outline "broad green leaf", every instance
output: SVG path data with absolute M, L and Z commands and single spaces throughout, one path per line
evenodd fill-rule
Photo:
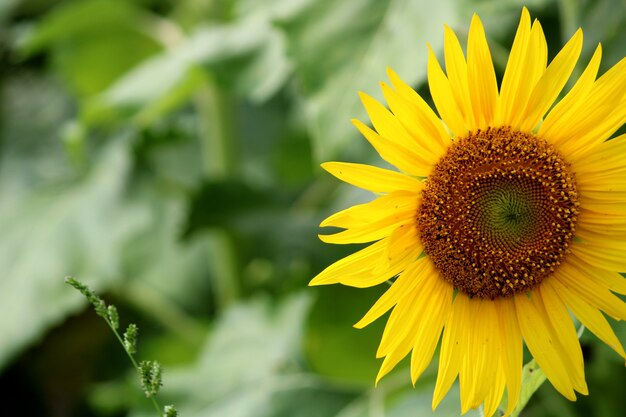
M 127 238 L 141 226 L 140 219 L 132 208 L 121 205 L 129 170 L 129 156 L 123 140 L 113 141 L 98 163 L 84 180 L 64 185 L 46 186 L 21 196 L 1 213 L 0 227 L 3 231 L 0 241 L 0 264 L 4 265 L 0 284 L 0 303 L 9 313 L 0 318 L 0 336 L 4 342 L 0 345 L 0 366 L 40 335 L 50 326 L 59 322 L 70 312 L 82 305 L 82 298 L 68 289 L 63 280 L 66 275 L 77 275 L 99 290 L 119 277 L 119 248 Z M 4 169 L 0 176 L 3 180 L 0 186 L 0 200 L 12 200 L 11 171 Z
M 375 378 L 382 361 L 375 357 L 376 352 L 384 326 L 385 317 L 362 330 L 356 329 L 352 326 L 364 315 L 386 288 L 384 284 L 378 287 L 365 289 L 345 287 L 339 285 L 325 286 L 308 290 L 318 292 L 318 296 L 307 325 L 306 342 L 307 359 L 313 369 L 318 373 L 339 383 L 364 387 L 373 386 Z
M 377 97 L 383 96 L 378 91 L 378 82 L 385 79 L 385 67 L 391 67 L 410 84 L 416 84 L 424 79 L 427 55 L 426 42 L 430 42 L 437 51 L 443 43 L 442 29 L 443 22 L 454 26 L 459 20 L 454 1 L 437 2 L 392 0 L 386 1 L 335 2 L 327 0 L 314 2 L 295 18 L 283 24 L 287 34 L 290 54 L 295 62 L 296 76 L 302 91 L 309 130 L 313 136 L 316 158 L 322 161 L 336 154 L 348 140 L 357 137 L 350 121 L 351 117 L 365 120 L 365 113 L 359 102 L 357 92 L 362 90 Z
M 0 3 L 0 22 L 4 22 L 13 10 L 19 3 L 19 0 L 5 0 L 1 2 Z
M 139 123 L 146 124 L 154 122 L 157 118 L 189 99 L 203 82 L 203 76 L 197 73 L 199 68 L 206 69 L 218 81 L 223 82 L 222 88 L 229 87 L 237 93 L 256 101 L 262 101 L 270 97 L 285 83 L 291 67 L 285 57 L 284 42 L 281 34 L 266 21 L 259 19 L 250 19 L 231 23 L 199 27 L 190 35 L 165 52 L 142 63 L 124 75 L 99 96 L 94 99 L 87 108 L 85 116 L 88 121 L 98 120 L 108 113 L 136 116 Z
M 0 319 L 0 367 L 48 330 L 85 304 L 85 300 L 65 285 L 62 279 L 68 275 L 80 277 L 101 293 L 124 281 L 118 288 L 121 295 L 130 299 L 140 283 L 174 306 L 178 304 L 193 309 L 203 305 L 206 285 L 208 247 L 203 239 L 179 243 L 180 224 L 186 217 L 183 200 L 167 194 L 145 175 L 140 183 L 132 180 L 135 172 L 132 137 L 128 134 L 114 136 L 102 146 L 90 143 L 89 163 L 84 172 L 76 172 L 63 152 L 63 143 L 58 140 L 60 129 L 71 114 L 70 102 L 50 83 L 33 77 L 7 79 L 1 101 L 12 105 L 4 109 L 6 120 L 0 132 L 3 138 L 0 171 L 0 258 L 2 273 L 0 280 L 0 304 L 10 312 Z M 198 333 L 197 325 L 180 319 L 170 309 L 159 309 L 155 318 L 174 328 L 189 341 Z M 182 153 L 179 146 L 177 156 L 194 156 L 193 152 Z M 135 304 L 141 304 L 147 292 L 142 290 L 143 298 L 134 298 Z M 192 167 L 192 158 L 187 158 L 187 167 Z M 148 303 L 156 308 L 164 304 Z
M 91 0 L 61 4 L 35 26 L 34 30 L 22 40 L 21 53 L 27 57 L 39 52 L 48 51 L 51 55 L 51 63 L 73 90 L 81 96 L 88 96 L 99 92 L 129 69 L 161 49 L 161 41 L 158 37 L 156 18 L 128 1 Z
M 315 375 L 304 372 L 299 363 L 303 324 L 311 304 L 310 294 L 300 293 L 291 296 L 272 306 L 268 298 L 259 298 L 231 307 L 216 322 L 214 331 L 200 354 L 196 363 L 185 368 L 167 370 L 164 381 L 163 394 L 176 405 L 180 413 L 188 417 L 211 417 L 215 416 L 244 417 L 315 416 L 321 414 L 311 414 L 312 410 L 327 410 L 326 415 L 332 415 L 348 401 L 352 399 L 353 395 L 331 390 Z M 138 409 L 132 416 L 144 415 Z M 298 411 L 298 404 L 307 409 Z

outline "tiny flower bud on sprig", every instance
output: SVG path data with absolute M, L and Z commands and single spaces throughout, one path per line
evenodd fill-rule
M 162 385 L 162 371 L 161 367 L 159 363 L 155 361 L 142 361 L 140 364 L 139 369 L 141 381 L 142 386 L 147 397 L 152 397 L 158 394 L 159 389 Z
M 176 417 L 178 416 L 178 412 L 177 411 L 173 405 L 168 405 L 164 407 L 164 417 Z
M 93 307 L 96 313 L 104 319 L 111 329 L 118 340 L 122 345 L 129 358 L 139 375 L 142 388 L 146 397 L 150 398 L 159 416 L 160 417 L 177 417 L 178 413 L 172 404 L 164 407 L 162 411 L 155 398 L 159 391 L 162 385 L 162 369 L 160 364 L 156 361 L 142 361 L 139 365 L 134 356 L 136 352 L 138 331 L 138 327 L 133 323 L 129 324 L 122 337 L 118 331 L 119 327 L 119 315 L 117 309 L 114 305 L 108 305 L 89 288 L 86 285 L 72 277 L 66 277 L 65 282 L 72 286 L 84 295 Z
M 130 354 L 136 354 L 136 347 L 138 330 L 137 326 L 132 322 L 127 328 L 124 334 L 123 344 L 126 351 Z

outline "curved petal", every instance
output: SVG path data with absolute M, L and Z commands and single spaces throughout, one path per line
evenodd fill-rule
M 442 119 L 455 136 L 464 136 L 468 130 L 463 119 L 462 114 L 456 103 L 452 89 L 449 81 L 445 75 L 433 51 L 429 45 L 428 72 L 428 82 L 432 97 L 436 107 Z
M 425 306 L 422 312 L 416 312 L 419 317 L 418 325 L 413 334 L 413 350 L 411 360 L 411 379 L 414 385 L 431 361 L 436 347 L 441 335 L 444 324 L 450 313 L 452 305 L 452 300 L 453 290 L 452 286 L 439 277 L 433 274 L 427 281 L 432 284 L 432 290 L 420 293 L 420 298 L 419 303 Z
M 541 77 L 533 89 L 524 112 L 524 116 L 520 122 L 520 129 L 523 131 L 531 131 L 539 122 L 558 96 L 571 74 L 575 66 L 582 49 L 583 36 L 583 32 L 579 29 L 575 34 L 555 57 Z
M 372 269 L 379 263 L 386 262 L 385 256 L 388 239 L 383 239 L 368 246 L 352 254 L 337 261 L 326 268 L 310 281 L 309 286 L 334 284 L 339 282 L 344 276 L 354 274 L 365 274 Z M 390 277 L 386 277 L 381 280 L 384 281 Z
M 496 111 L 495 122 L 496 125 L 508 125 L 512 124 L 514 115 L 522 111 L 526 106 L 526 102 L 530 91 L 530 87 L 532 80 L 527 80 L 527 74 L 526 57 L 530 43 L 530 34 L 531 28 L 530 15 L 527 8 L 523 7 L 522 13 L 503 77 L 500 90 L 500 94 Z
M 571 90 L 554 107 L 548 114 L 538 131 L 538 135 L 545 138 L 551 142 L 558 146 L 575 146 L 575 142 L 572 138 L 559 134 L 559 120 L 567 115 L 571 114 L 572 109 L 580 106 L 593 87 L 597 75 L 601 60 L 602 54 L 602 46 L 598 45 L 589 63 Z
M 539 21 L 535 20 L 532 25 L 530 33 L 529 43 L 527 48 L 523 66 L 523 85 L 519 85 L 520 90 L 516 94 L 516 107 L 514 107 L 509 115 L 510 125 L 515 128 L 518 128 L 522 120 L 530 95 L 538 81 L 542 76 L 546 70 L 547 58 L 547 45 L 544 33 L 541 25 Z
M 463 353 L 468 339 L 472 321 L 469 315 L 469 297 L 459 292 L 454 299 L 449 316 L 445 324 L 440 350 L 439 363 L 439 367 L 432 402 L 432 408 L 435 409 L 450 389 L 459 372 L 463 359 Z
M 380 317 L 395 305 L 401 299 L 422 283 L 421 282 L 433 271 L 430 268 L 430 263 L 423 260 L 418 260 L 412 264 L 404 271 L 400 275 L 392 285 L 377 301 L 359 322 L 354 325 L 355 328 L 362 328 L 368 325 Z
M 322 168 L 334 176 L 343 181 L 352 185 L 377 193 L 385 193 L 403 190 L 418 192 L 422 187 L 424 183 L 414 178 L 398 172 L 363 164 L 340 162 L 327 162 L 320 165 Z
M 514 300 L 511 298 L 496 300 L 497 311 L 499 319 L 499 333 L 501 344 L 501 362 L 503 371 L 506 381 L 508 403 L 506 414 L 510 414 L 516 406 L 520 396 L 522 381 L 523 351 L 522 338 L 516 313 Z
M 426 161 L 410 150 L 379 135 L 364 124 L 355 118 L 352 122 L 368 141 L 376 150 L 383 159 L 403 171 L 413 176 L 420 177 L 425 177 L 429 175 L 432 167 L 432 161 Z
M 623 124 L 626 117 L 626 57 L 610 69 L 596 81 L 586 94 L 579 92 L 576 100 L 572 100 L 568 108 L 555 114 L 550 111 L 538 133 L 556 145 L 571 162 L 582 158 L 595 147 L 605 141 L 618 128 Z
M 593 307 L 566 287 L 560 284 L 559 280 L 547 280 L 542 285 L 551 287 L 553 292 L 557 294 L 582 324 L 597 336 L 601 340 L 621 356 L 626 359 L 626 354 L 621 343 L 613 331 L 610 325 L 601 312 L 597 309 Z
M 468 38 L 467 53 L 468 57 L 467 62 L 470 98 L 474 109 L 475 125 L 479 128 L 483 129 L 491 125 L 494 117 L 496 104 L 498 99 L 498 90 L 496 77 L 492 59 L 487 42 L 483 26 L 478 16 L 474 14 L 470 26 Z
M 417 92 L 405 83 L 400 78 L 391 68 L 387 67 L 387 74 L 395 90 L 401 96 L 412 106 L 412 110 L 415 118 L 419 119 L 421 124 L 424 128 L 424 131 L 429 137 L 437 139 L 445 149 L 451 143 L 450 136 L 446 131 L 442 122 L 437 116 L 432 109 Z
M 473 107 L 470 95 L 468 77 L 468 68 L 462 48 L 455 34 L 450 27 L 444 25 L 444 52 L 446 71 L 455 100 L 462 114 L 465 124 L 470 131 L 477 130 L 478 126 L 475 122 Z
M 529 350 L 552 384 L 561 394 L 573 402 L 576 398 L 568 370 L 567 365 L 563 362 L 561 349 L 557 348 L 559 342 L 553 337 L 549 319 L 538 305 L 540 302 L 540 296 L 538 292 L 532 291 L 528 296 L 525 294 L 515 296 L 515 304 L 518 318 L 522 334 Z
M 381 136 L 398 144 L 405 148 L 410 149 L 423 160 L 430 160 L 429 155 L 430 151 L 425 148 L 416 138 L 411 135 L 394 114 L 391 113 L 386 107 L 370 96 L 362 92 L 358 93 L 374 127 Z
M 623 156 L 626 155 L 626 134 L 624 134 L 602 143 L 591 152 L 585 155 L 585 157 L 572 162 L 572 169 L 576 174 L 578 180 L 586 180 L 587 177 L 599 176 L 608 172 L 622 171 L 626 169 L 626 163 Z
M 393 113 L 399 122 L 406 130 L 410 135 L 413 141 L 410 148 L 429 160 L 434 161 L 438 160 L 445 152 L 447 148 L 436 138 L 430 136 L 428 120 L 423 120 L 415 110 L 415 107 L 385 83 L 383 82 L 381 86 L 385 99 Z
M 394 217 L 399 218 L 398 215 L 408 211 L 415 213 L 418 207 L 419 197 L 418 193 L 402 191 L 397 191 L 392 193 L 381 196 L 370 202 L 356 205 L 340 211 L 323 220 L 320 226 L 325 227 L 330 226 L 348 229 L 369 227 L 374 222 L 378 222 L 388 218 Z
M 603 285 L 590 275 L 588 270 L 577 270 L 571 264 L 566 262 L 560 266 L 553 278 L 572 292 L 594 307 L 601 310 L 610 316 L 618 320 L 626 320 L 626 304 L 618 297 L 612 293 Z
M 546 315 L 549 319 L 552 326 L 552 330 L 561 348 L 561 353 L 563 360 L 567 363 L 567 367 L 574 389 L 587 396 L 588 392 L 584 374 L 584 363 L 581 346 L 578 339 L 577 332 L 567 309 L 552 287 L 548 285 L 540 285 L 539 290 L 545 311 Z
M 374 269 L 374 273 L 387 269 L 390 265 L 400 263 L 409 257 L 414 258 L 422 252 L 423 246 L 419 238 L 417 229 L 415 224 L 409 224 L 405 225 L 400 225 L 388 238 L 389 242 L 385 254 L 385 261 L 381 262 L 378 267 Z

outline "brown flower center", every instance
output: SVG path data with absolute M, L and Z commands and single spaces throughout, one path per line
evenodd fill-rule
M 575 231 L 579 204 L 575 178 L 569 165 L 553 147 L 541 138 L 505 127 L 478 131 L 456 140 L 436 165 L 426 181 L 417 215 L 418 229 L 427 255 L 431 258 L 441 275 L 457 289 L 470 296 L 488 299 L 503 297 L 530 290 L 555 270 L 567 252 Z

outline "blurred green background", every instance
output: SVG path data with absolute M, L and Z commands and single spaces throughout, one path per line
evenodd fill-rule
M 0 414 L 4 416 L 154 416 L 123 351 L 105 324 L 63 280 L 68 274 L 81 279 L 119 308 L 123 326 L 136 321 L 140 329 L 138 358 L 159 360 L 165 367 L 162 403 L 174 403 L 183 417 L 396 417 L 429 415 L 435 370 L 433 365 L 413 389 L 405 362 L 374 390 L 373 383 L 380 361 L 374 358 L 383 320 L 360 332 L 351 327 L 386 288 L 305 287 L 314 274 L 356 248 L 321 244 L 316 237 L 320 220 L 335 211 L 373 196 L 341 184 L 318 168 L 320 162 L 333 159 L 382 164 L 349 123 L 352 117 L 367 120 L 356 95 L 360 89 L 380 98 L 378 84 L 389 65 L 428 99 L 425 77 L 427 42 L 441 53 L 444 22 L 453 27 L 464 42 L 472 12 L 478 12 L 485 24 L 497 72 L 501 76 L 523 4 L 542 22 L 553 56 L 579 25 L 585 30 L 584 65 L 599 40 L 604 46 L 603 70 L 620 60 L 626 48 L 626 0 L 527 0 L 465 0 L 0 0 Z M 571 404 L 545 383 L 523 414 L 536 417 L 621 416 L 626 408 L 626 371 L 619 357 L 586 333 L 583 340 L 590 396 Z M 452 391 L 435 415 L 458 416 L 458 394 Z M 626 325 L 615 326 L 622 342 L 626 342 Z

